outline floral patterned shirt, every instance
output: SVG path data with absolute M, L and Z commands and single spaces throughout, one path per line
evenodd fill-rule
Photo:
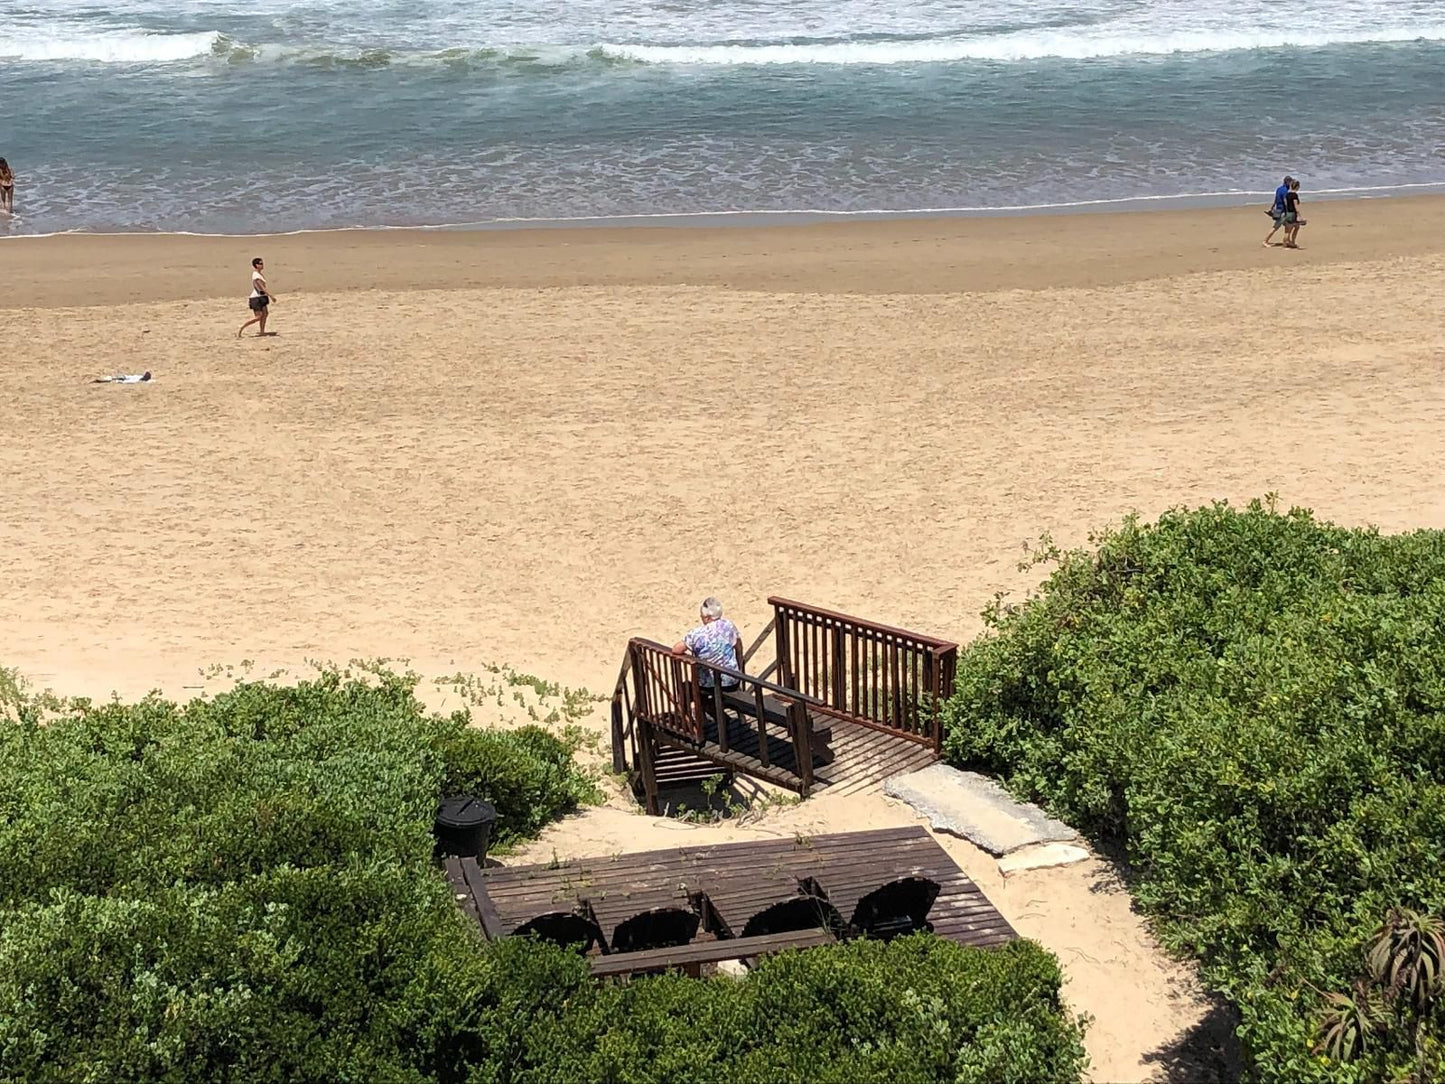
M 736 670 L 738 666 L 736 643 L 740 637 L 737 627 L 725 617 L 702 624 L 688 632 L 684 638 L 684 642 L 691 653 L 700 660 Z M 712 688 L 714 673 L 703 669 L 699 674 L 700 685 L 705 688 Z M 725 683 L 730 683 L 731 679 L 725 679 Z

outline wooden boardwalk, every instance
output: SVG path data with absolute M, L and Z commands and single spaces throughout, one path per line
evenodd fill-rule
M 659 908 L 674 908 L 699 914 L 703 918 L 694 942 L 718 941 L 741 936 L 750 918 L 772 905 L 798 898 L 806 892 L 822 895 L 847 923 L 862 897 L 892 881 L 908 877 L 925 877 L 940 886 L 927 918 L 936 935 L 973 946 L 995 946 L 1016 938 L 1015 932 L 987 898 L 922 827 L 914 827 L 693 847 L 571 860 L 557 864 L 478 870 L 473 860 L 451 860 L 447 867 L 462 906 L 479 921 L 489 937 L 509 936 L 527 922 L 547 913 L 591 912 L 609 945 L 619 925 L 643 912 Z M 460 875 L 463 862 L 471 865 L 466 877 Z
M 879 786 L 887 778 L 926 767 L 939 759 L 930 746 L 847 720 L 831 720 L 833 759 L 828 763 L 814 757 L 814 792 L 848 795 Z M 660 747 L 656 768 L 659 787 L 694 782 L 726 772 L 730 768 L 775 783 L 774 771 L 790 777 L 799 774 L 793 745 L 771 726 L 768 730 L 771 769 L 763 769 L 759 755 L 759 739 L 755 728 L 734 724 L 728 729 L 731 736 L 727 767 L 697 755 L 683 742 L 672 743 L 671 736 L 659 733 Z M 709 722 L 709 755 L 723 760 L 716 743 L 716 724 Z

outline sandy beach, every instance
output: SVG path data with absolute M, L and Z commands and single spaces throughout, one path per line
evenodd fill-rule
M 1445 421 L 1444 198 L 1310 203 L 1300 251 L 1261 248 L 1268 221 L 1259 209 L 829 224 L 767 228 L 324 233 L 262 238 L 139 236 L 0 239 L 8 286 L 0 300 L 0 470 L 5 478 L 0 663 L 62 693 L 184 696 L 213 662 L 299 671 L 308 659 L 403 658 L 427 676 L 505 663 L 566 683 L 609 691 L 629 635 L 674 639 L 713 592 L 751 637 L 773 592 L 966 642 L 996 592 L 1026 592 L 1040 573 L 1018 570 L 1024 543 L 1046 532 L 1067 546 L 1127 513 L 1273 493 L 1336 521 L 1394 530 L 1445 526 Z M 1096 1080 L 1149 1080 L 1209 1010 L 1188 969 L 1161 958 L 1140 921 L 1103 861 L 1003 880 L 979 851 L 943 840 L 1017 928 L 1060 954 L 1072 1003 L 1096 1017 L 1089 1041 Z M 910 810 L 879 795 L 841 807 L 821 797 L 739 829 L 643 820 L 619 801 L 551 829 L 534 854 L 635 849 L 704 833 L 721 838 L 913 822 Z M 237 340 L 252 255 L 266 257 L 276 337 Z M 90 385 L 94 375 L 152 370 L 156 380 L 140 386 Z

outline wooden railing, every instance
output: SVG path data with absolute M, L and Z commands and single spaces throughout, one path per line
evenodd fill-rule
M 651 725 L 691 742 L 702 744 L 705 740 L 706 724 L 699 680 L 697 675 L 698 661 L 691 656 L 674 652 L 660 644 L 635 637 L 628 645 L 637 692 L 636 713 Z
M 928 745 L 942 752 L 940 706 L 953 692 L 958 644 L 776 597 L 768 599 L 773 608 L 778 681 L 820 704 L 817 710 Z
M 636 765 L 635 722 L 635 698 L 632 679 L 632 655 L 629 649 L 624 655 L 610 704 L 613 772 L 623 774 Z
M 733 770 L 749 771 L 807 794 L 813 786 L 813 714 L 842 719 L 942 751 L 941 707 L 954 690 L 957 644 L 773 596 L 774 618 L 739 660 L 738 671 L 713 665 L 646 639 L 632 639 L 620 669 L 611 704 L 613 768 L 643 786 L 649 813 L 657 813 L 657 741 Z M 724 717 L 717 678 L 735 682 L 752 703 L 745 711 L 746 725 L 758 727 L 758 755 L 751 768 L 733 749 L 728 727 L 717 722 Z M 796 771 L 772 764 L 767 737 L 768 721 L 784 731 L 795 755 Z M 745 672 L 771 633 L 776 658 L 755 675 Z M 702 673 L 713 674 L 712 687 L 702 686 Z
M 657 739 L 726 762 L 732 745 L 727 716 L 734 714 L 757 731 L 757 761 L 771 781 L 795 788 L 806 798 L 813 787 L 813 738 L 809 710 L 822 707 L 821 702 L 766 679 L 704 661 L 638 637 L 629 642 L 632 727 L 636 766 L 642 773 L 649 809 L 654 805 L 654 744 Z M 786 742 L 792 747 L 793 767 L 772 764 L 768 724 L 781 728 Z M 746 710 L 738 713 L 736 701 L 725 711 L 722 686 L 724 679 L 750 702 Z M 702 683 L 704 673 L 712 676 L 709 686 Z
M 639 753 L 636 740 L 636 724 L 641 688 L 633 668 L 634 654 L 629 645 L 621 664 L 610 704 L 611 726 L 612 768 L 615 773 L 622 774 L 639 766 Z M 775 624 L 770 620 L 739 661 L 742 679 L 755 683 L 759 679 L 768 679 L 778 666 L 776 660 L 758 675 L 747 675 L 748 664 L 759 650 L 772 636 Z M 655 649 L 662 647 L 652 642 L 642 640 Z M 775 689 L 781 687 L 773 685 L 764 688 Z

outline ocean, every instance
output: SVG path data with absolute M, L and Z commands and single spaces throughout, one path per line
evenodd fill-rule
M 1414 192 L 1445 184 L 1445 0 L 1322 0 L 1305 6 L 1248 0 L 752 0 L 257 0 L 0 0 L 0 150 L 19 175 L 14 234 L 71 231 L 275 232 L 323 228 L 633 221 L 771 216 L 997 212 L 1261 199 L 1289 170 L 1310 195 Z

